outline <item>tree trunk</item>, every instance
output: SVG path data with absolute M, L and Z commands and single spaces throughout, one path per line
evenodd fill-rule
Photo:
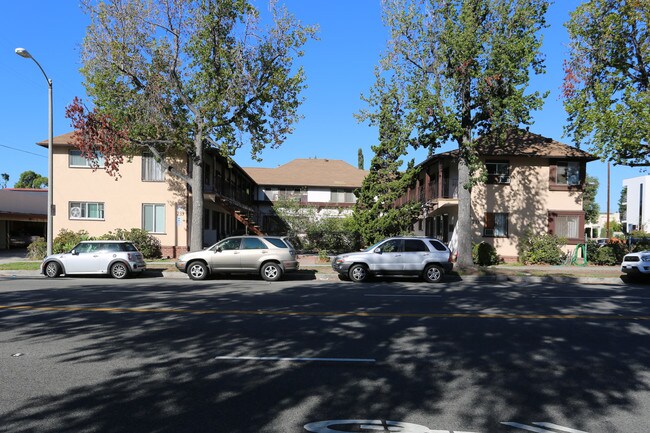
M 464 188 L 470 182 L 469 168 L 465 160 L 460 158 L 458 164 L 458 219 L 457 223 L 458 243 L 458 249 L 457 264 L 462 267 L 468 267 L 473 266 L 472 253 L 472 236 L 473 234 L 471 220 L 472 211 L 471 204 L 471 190 Z
M 196 157 L 192 158 L 191 189 L 191 210 L 190 237 L 190 250 L 195 251 L 203 249 L 203 215 L 204 211 L 203 192 L 203 157 L 202 136 L 198 133 L 194 140 Z

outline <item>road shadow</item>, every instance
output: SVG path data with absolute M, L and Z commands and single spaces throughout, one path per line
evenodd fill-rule
M 314 285 L 254 282 L 241 291 L 241 281 L 220 281 L 219 290 L 197 296 L 195 292 L 214 287 L 214 281 L 191 281 L 157 287 L 148 279 L 126 280 L 128 289 L 118 298 L 104 294 L 106 280 L 93 279 L 71 288 L 61 284 L 27 292 L 3 288 L 0 294 L 1 305 L 32 305 L 33 310 L 1 309 L 2 330 L 15 336 L 2 342 L 6 349 L 29 342 L 60 345 L 37 362 L 65 371 L 81 369 L 102 361 L 110 369 L 90 383 L 49 388 L 40 397 L 15 404 L 5 398 L 1 426 L 10 432 L 159 432 L 300 433 L 307 422 L 334 419 L 385 419 L 416 422 L 421 416 L 460 419 L 456 430 L 504 433 L 500 420 L 539 421 L 561 416 L 571 420 L 571 427 L 589 432 L 595 417 L 603 420 L 611 413 L 637 415 L 643 404 L 638 397 L 650 392 L 647 376 L 650 363 L 650 331 L 647 320 L 628 318 L 648 316 L 647 306 L 621 298 L 617 303 L 603 303 L 605 296 L 648 297 L 650 292 L 646 285 L 589 289 L 563 284 L 527 284 L 526 291 L 516 291 L 508 284 L 410 284 L 412 280 L 391 279 L 362 284 L 330 282 Z M 221 356 L 351 358 L 376 360 L 367 364 L 217 359 Z M 69 305 L 101 306 L 101 310 L 56 311 Z M 0 361 L 1 368 L 9 368 L 10 362 L 33 362 L 29 352 L 24 357 Z M 606 433 L 632 433 L 609 424 Z M 155 311 L 137 310 L 153 304 Z

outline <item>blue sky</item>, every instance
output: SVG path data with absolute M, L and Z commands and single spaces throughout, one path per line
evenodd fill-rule
M 302 61 L 307 77 L 308 88 L 304 93 L 306 100 L 301 109 L 304 118 L 297 126 L 294 134 L 278 149 L 267 149 L 262 154 L 263 162 L 252 162 L 247 148 L 241 148 L 234 158 L 240 166 L 275 167 L 296 158 L 318 157 L 345 160 L 356 167 L 358 148 L 363 150 L 367 168 L 372 156 L 370 146 L 377 143 L 377 130 L 365 124 L 359 124 L 352 115 L 364 106 L 359 96 L 368 90 L 374 82 L 373 70 L 385 48 L 387 32 L 381 21 L 380 0 L 286 0 L 288 7 L 302 22 L 320 25 L 319 40 L 310 42 Z M 19 2 L 4 2 L 0 16 L 0 172 L 10 174 L 9 187 L 13 186 L 22 171 L 33 170 L 42 175 L 47 176 L 47 150 L 34 144 L 47 138 L 47 84 L 38 67 L 30 60 L 19 57 L 13 52 L 16 47 L 26 48 L 39 62 L 53 81 L 54 95 L 54 135 L 69 132 L 70 125 L 64 114 L 65 107 L 76 96 L 86 97 L 80 73 L 79 47 L 88 21 L 75 0 L 23 0 Z M 551 91 L 543 109 L 535 113 L 531 131 L 571 144 L 563 135 L 566 115 L 559 97 L 562 78 L 562 63 L 566 53 L 567 36 L 563 25 L 570 13 L 580 2 L 576 0 L 557 0 L 550 8 L 547 17 L 550 27 L 545 30 L 543 50 L 546 56 L 547 74 L 533 79 L 530 90 Z M 617 212 L 622 179 L 645 174 L 639 170 L 627 167 L 611 166 L 610 212 Z M 603 213 L 606 209 L 607 164 L 598 161 L 588 164 L 588 174 L 598 177 L 600 184 L 597 200 Z M 423 150 L 408 155 L 419 163 L 426 155 Z M 265 7 L 266 2 L 258 2 L 259 7 Z

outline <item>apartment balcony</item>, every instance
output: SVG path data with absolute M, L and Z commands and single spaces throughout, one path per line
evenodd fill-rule
M 419 184 L 418 188 L 412 188 L 396 202 L 396 205 L 401 205 L 413 201 L 417 201 L 425 205 L 430 205 L 435 208 L 440 207 L 444 204 L 458 204 L 458 179 L 453 177 L 442 179 L 442 187 L 438 181 L 430 182 L 427 189 L 424 183 Z
M 427 191 L 423 184 L 420 188 L 419 201 L 424 204 L 427 203 L 438 204 L 438 208 L 443 203 L 457 203 L 458 197 L 458 178 L 443 178 L 441 188 L 439 182 L 431 182 Z

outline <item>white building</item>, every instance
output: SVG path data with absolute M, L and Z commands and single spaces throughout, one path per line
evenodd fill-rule
M 621 221 L 627 229 L 627 233 L 636 230 L 650 231 L 650 175 L 647 175 L 623 180 L 623 186 L 627 188 L 627 196 L 626 200 L 627 208 L 625 220 Z
M 275 213 L 273 209 L 273 202 L 289 199 L 294 200 L 300 204 L 315 211 L 315 218 L 332 217 L 343 217 L 351 214 L 356 201 L 355 190 L 361 187 L 363 180 L 369 171 L 357 168 L 341 160 L 312 158 L 314 159 L 295 159 L 285 164 L 275 168 L 261 168 L 245 167 L 244 169 L 257 185 L 255 199 L 262 215 L 262 224 L 273 232 Z

